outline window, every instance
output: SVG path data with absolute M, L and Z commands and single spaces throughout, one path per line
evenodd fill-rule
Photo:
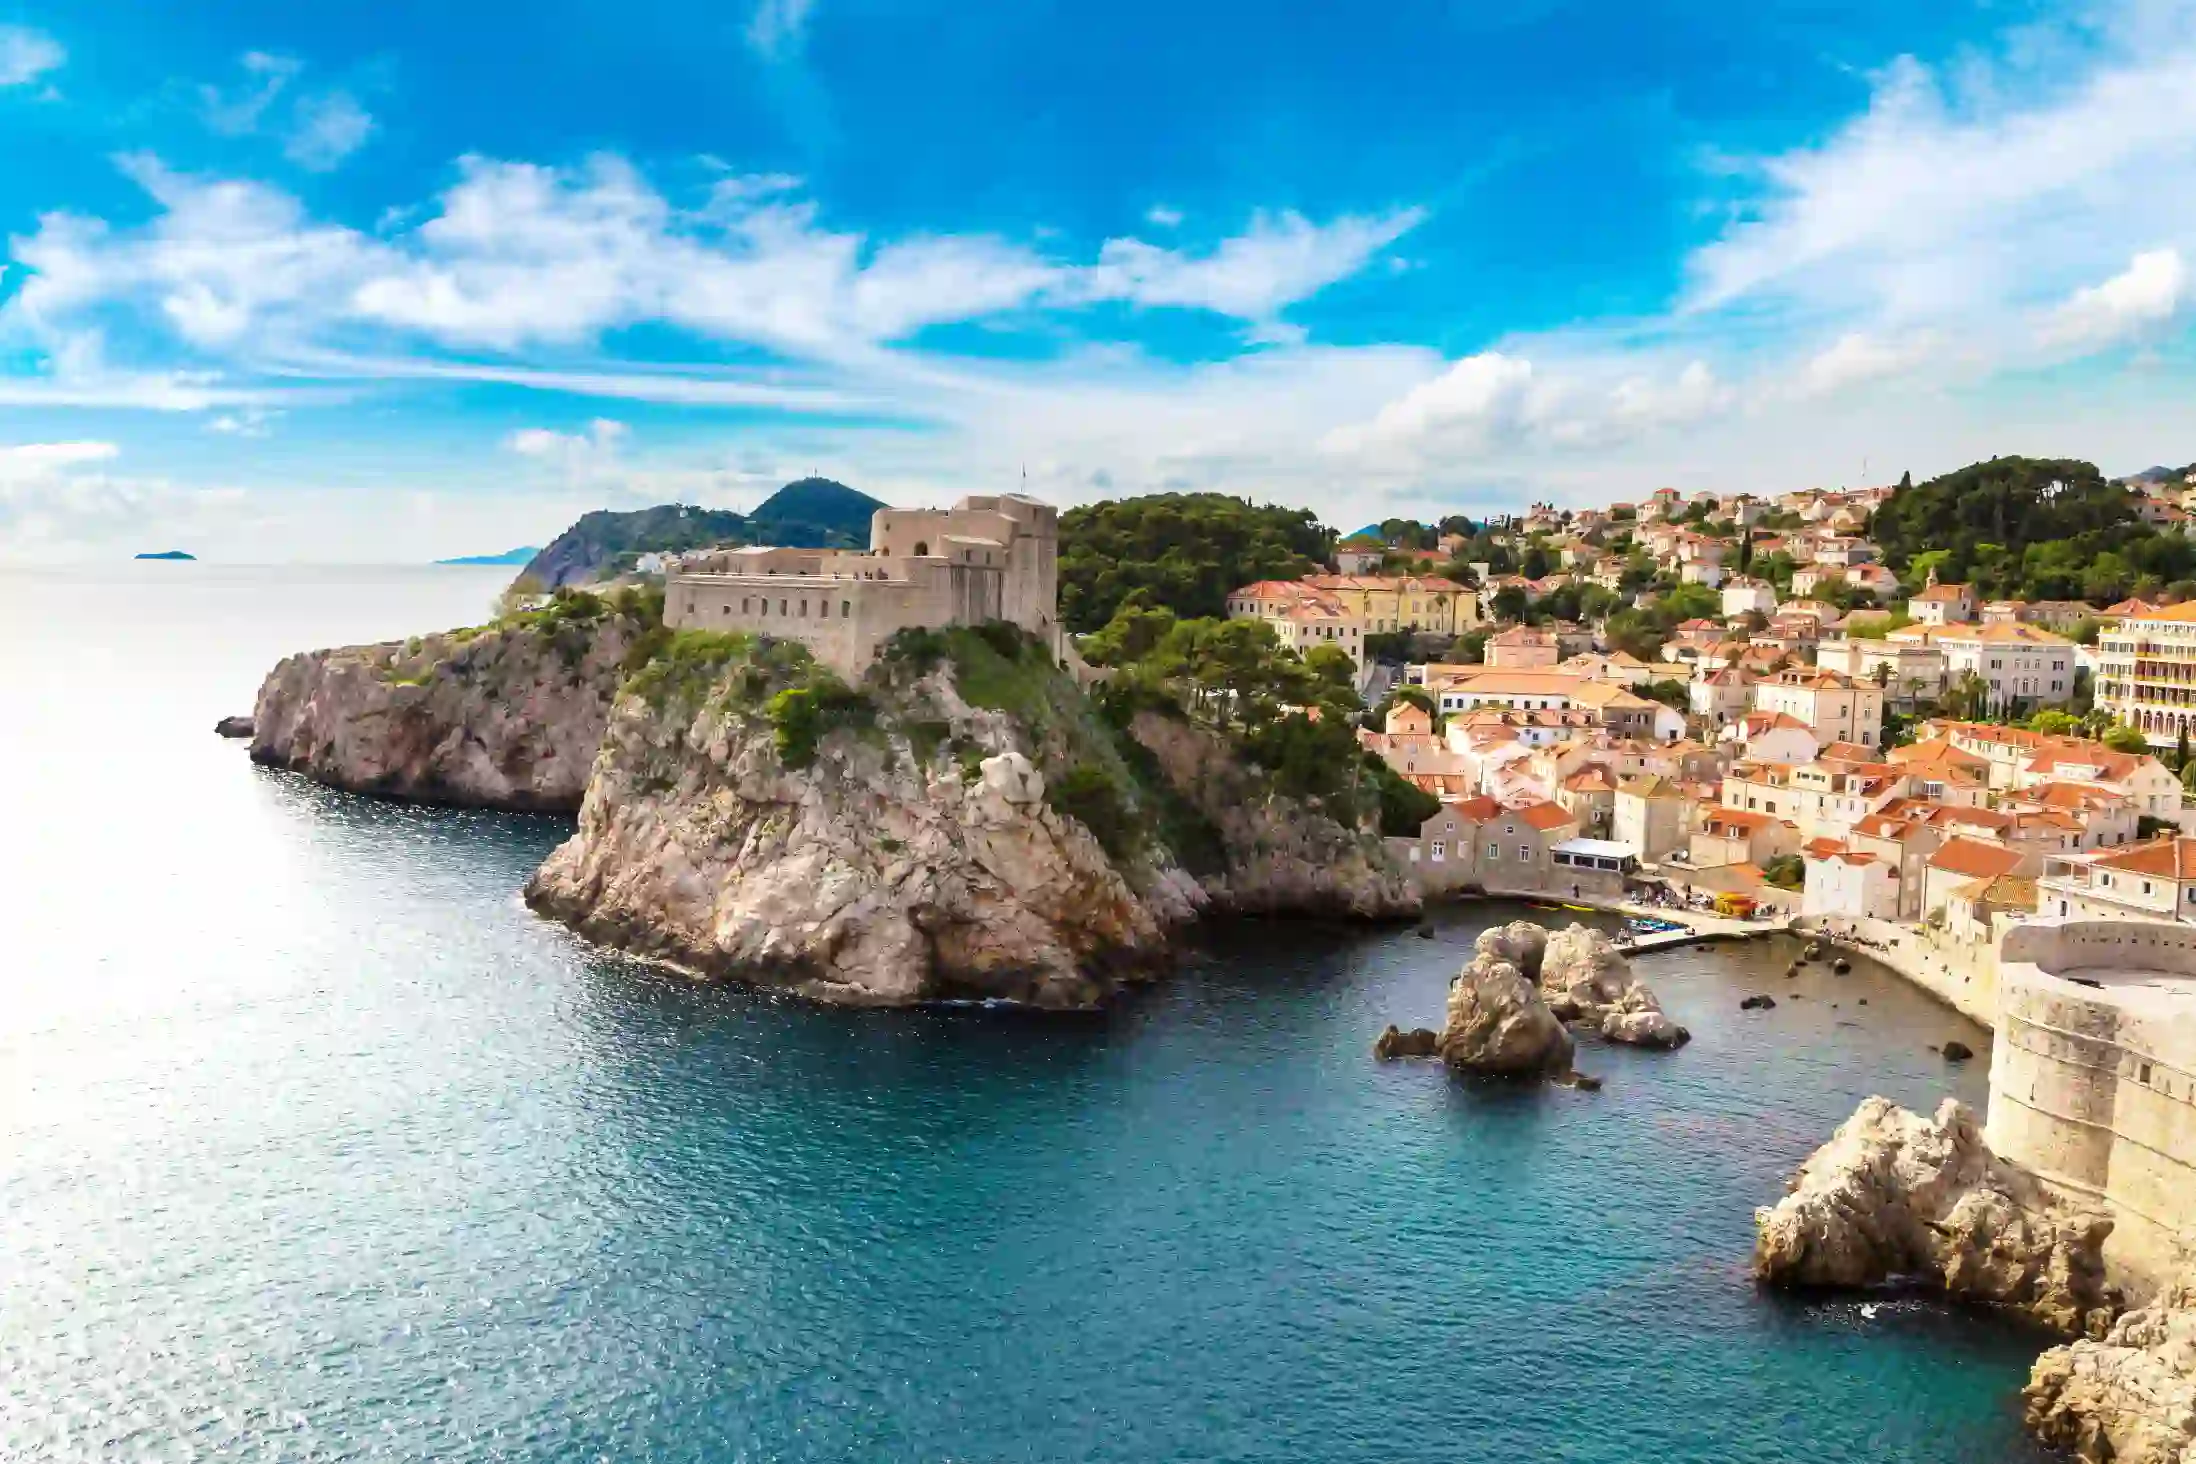
M 1531 861 L 1532 855 L 1529 846 L 1519 845 L 1517 858 L 1521 861 Z
M 1442 862 L 1445 858 L 1446 845 L 1444 841 L 1437 840 L 1431 844 L 1431 859 L 1435 862 Z
M 746 614 L 751 612 L 751 597 L 743 597 L 741 604 L 741 613 Z
M 802 618 L 806 618 L 808 614 L 809 602 L 804 598 L 799 601 L 799 613 Z
M 1499 860 L 1500 856 L 1499 844 L 1491 843 L 1487 847 L 1487 857 L 1491 860 Z
M 841 614 L 842 618 L 846 618 L 850 616 L 850 602 L 841 600 Z

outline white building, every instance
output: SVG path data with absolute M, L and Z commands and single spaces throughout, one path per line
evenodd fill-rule
M 1766 616 L 1774 614 L 1778 605 L 1775 589 L 1769 582 L 1742 574 L 1725 582 L 1721 591 L 1722 612 L 1725 618 L 1734 620 L 1750 612 L 1758 612 Z
M 2096 702 L 2123 723 L 2138 728 L 2153 746 L 2173 747 L 2184 730 L 2196 740 L 2196 602 L 2171 607 L 2134 611 L 2100 633 L 2097 647 Z
M 2028 623 L 1958 624 L 1934 628 L 1911 627 L 1891 634 L 1886 640 L 1903 645 L 1927 644 L 1943 654 L 1946 688 L 1957 688 L 1969 674 L 1979 677 L 1987 690 L 1987 708 L 1995 713 L 2016 706 L 2061 706 L 2073 698 L 2075 651 L 2072 641 L 2029 624 Z

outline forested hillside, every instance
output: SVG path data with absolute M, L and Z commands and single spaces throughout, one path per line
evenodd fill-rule
M 1061 519 L 1061 616 L 1070 629 L 1084 633 L 1102 628 L 1129 597 L 1185 619 L 1224 616 L 1227 592 L 1259 579 L 1292 579 L 1314 570 L 1328 556 L 1334 537 L 1309 510 L 1257 505 L 1222 494 L 1165 494 L 1098 503 L 1069 510 Z
M 2087 462 L 2006 457 L 1978 463 L 1920 484 L 1904 483 L 1873 515 L 1870 530 L 1888 565 L 1915 588 L 1933 571 L 1944 583 L 1972 583 L 1982 598 L 2117 600 L 2131 594 L 2158 594 L 2196 572 L 2196 542 L 2177 531 L 2160 532 L 2137 517 L 2135 496 Z M 2183 588 L 2196 596 L 2196 582 Z

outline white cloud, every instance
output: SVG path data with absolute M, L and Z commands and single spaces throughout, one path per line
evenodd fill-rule
M 1148 222 L 1157 227 L 1170 229 L 1180 226 L 1184 221 L 1186 216 L 1182 210 L 1162 204 L 1153 206 L 1146 212 L 1145 217 Z
M 60 43 L 42 32 L 15 25 L 0 25 L 0 89 L 21 86 L 35 81 L 66 64 L 67 52 Z
M 374 118 L 346 91 L 334 90 L 303 101 L 297 106 L 295 123 L 285 145 L 285 156 L 311 171 L 327 171 L 341 164 L 369 140 L 377 126 Z
M 66 469 L 90 463 L 110 460 L 118 456 L 119 448 L 111 442 L 93 441 L 64 442 L 0 445 L 0 481 L 19 481 L 49 476 Z
M 1817 145 L 1735 165 L 1735 176 L 1762 189 L 1763 199 L 1691 260 L 1690 310 L 1779 304 L 1807 315 L 1859 311 L 1879 322 L 1985 319 L 2094 274 L 2098 262 L 2130 235 L 2184 239 L 2196 232 L 2196 7 L 2124 5 L 2102 36 L 2073 39 L 2026 31 L 1995 60 L 1974 60 L 1945 75 L 1903 57 L 1882 70 L 1867 111 Z
M 922 235 L 879 244 L 819 226 L 816 206 L 792 193 L 797 181 L 777 175 L 720 180 L 701 211 L 680 211 L 623 159 L 601 156 L 574 171 L 472 158 L 425 221 L 374 235 L 311 220 L 293 197 L 259 183 L 189 177 L 141 155 L 124 167 L 164 208 L 149 224 L 125 232 L 77 215 L 48 214 L 35 235 L 14 241 L 15 259 L 35 273 L 0 316 L 55 332 L 114 303 L 150 303 L 186 342 L 205 349 L 250 349 L 263 360 L 290 360 L 348 326 L 370 323 L 451 346 L 516 351 L 535 343 L 582 344 L 616 328 L 653 322 L 814 360 L 849 360 L 933 326 L 1028 308 L 1068 309 L 1108 299 L 1213 310 L 1264 326 L 1283 308 L 1360 269 L 1382 246 L 1418 221 L 1417 211 L 1317 224 L 1296 214 L 1255 216 L 1247 232 L 1196 256 L 1129 240 L 1110 241 L 1092 265 L 1049 259 L 1029 246 L 989 235 Z
M 773 59 L 797 52 L 805 41 L 806 28 L 816 0 L 760 0 L 748 28 L 748 41 L 761 55 Z
M 598 477 L 614 468 L 631 430 L 622 422 L 599 418 L 590 422 L 583 433 L 566 433 L 544 428 L 528 428 L 511 433 L 505 440 L 506 449 L 518 455 L 557 468 L 570 477 L 583 480 Z
M 1200 308 L 1244 320 L 1260 321 L 1362 270 L 1371 259 L 1426 218 L 1424 209 L 1406 208 L 1375 216 L 1344 216 L 1323 227 L 1292 211 L 1254 214 L 1247 232 L 1224 240 L 1208 254 L 1194 255 L 1129 238 L 1107 240 L 1083 287 L 1095 298 L 1123 299 L 1139 305 Z
M 1421 445 L 1436 439 L 1463 439 L 1468 445 L 1482 447 L 1519 429 L 1533 413 L 1534 369 L 1530 361 L 1493 351 L 1461 358 L 1433 379 L 1421 383 L 1381 408 L 1368 425 L 1344 427 L 1329 433 L 1323 443 L 1330 451 L 1355 452 L 1361 449 Z
M 2170 321 L 2184 303 L 2188 285 L 2188 270 L 2178 250 L 2166 248 L 2136 254 L 2124 271 L 2098 285 L 2082 288 L 2052 313 L 2043 330 L 2047 342 L 2096 347 L 2119 341 Z
M 1847 333 L 1806 362 L 1800 374 L 1800 391 L 1809 394 L 1830 394 L 1859 385 L 1899 375 L 1926 360 L 1934 348 L 1933 336 L 1923 333 L 1903 337 L 1884 337 L 1857 331 Z
M 257 407 L 247 407 L 239 411 L 223 413 L 207 422 L 205 430 L 218 435 L 249 439 L 264 439 L 273 435 L 273 422 L 283 414 Z

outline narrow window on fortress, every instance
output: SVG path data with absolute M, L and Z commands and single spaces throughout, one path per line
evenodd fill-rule
M 741 604 L 741 612 L 743 615 L 751 612 L 751 597 L 743 597 Z
M 914 557 L 927 557 L 929 552 L 928 546 L 926 541 L 917 541 L 914 547 L 913 553 Z
M 800 602 L 799 615 L 804 618 L 808 615 L 808 601 L 804 597 Z
M 2150 1064 L 2145 1063 L 2140 1066 L 2138 1074 L 2138 1082 L 2145 1085 L 2150 1084 L 2152 1077 L 2152 1069 Z
M 842 618 L 850 618 L 850 602 L 842 600 L 841 605 L 841 614 Z
M 782 616 L 788 614 L 788 601 L 782 598 L 779 602 L 779 609 L 778 613 Z

